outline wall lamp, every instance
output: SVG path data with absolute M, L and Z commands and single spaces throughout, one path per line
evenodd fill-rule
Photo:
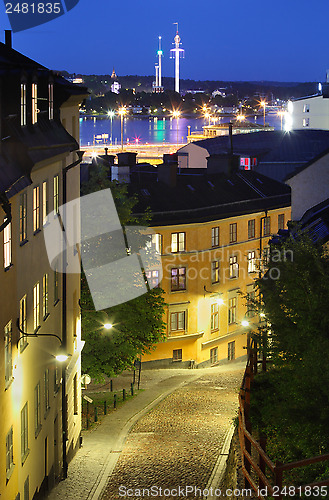
M 220 296 L 223 295 L 219 292 L 215 292 L 207 290 L 205 284 L 204 287 L 204 292 L 212 294 L 213 297 L 217 296 L 216 300 L 219 305 L 224 305 L 224 299 Z
M 25 337 L 43 337 L 45 336 L 50 337 L 54 337 L 58 339 L 60 343 L 60 350 L 62 349 L 63 345 L 62 340 L 58 335 L 50 333 L 30 333 L 24 332 L 20 326 L 19 317 L 16 322 L 17 327 L 21 335 L 18 339 L 17 342 L 17 348 L 19 344 L 19 341 Z M 60 352 L 59 354 L 55 356 L 56 360 L 60 362 L 64 362 L 68 359 L 69 355 L 63 352 Z

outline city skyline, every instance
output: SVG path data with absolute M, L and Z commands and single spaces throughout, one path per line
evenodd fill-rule
M 188 6 L 167 0 L 165 11 L 137 8 L 135 3 L 129 0 L 125 3 L 110 4 L 104 0 L 99 0 L 92 9 L 88 0 L 80 0 L 76 7 L 62 16 L 46 24 L 13 35 L 13 47 L 41 63 L 53 69 L 85 74 L 111 74 L 114 66 L 118 75 L 136 74 L 143 75 L 153 75 L 157 52 L 158 36 L 162 35 L 163 59 L 163 76 L 174 77 L 174 61 L 169 59 L 176 30 L 174 23 L 179 22 L 179 32 L 187 54 L 181 65 L 181 79 L 210 80 L 324 81 L 329 62 L 326 56 L 326 14 L 329 10 L 328 4 L 321 0 L 317 5 L 317 9 L 312 10 L 306 0 L 287 2 L 277 0 L 275 8 L 258 0 L 253 0 L 247 4 L 239 0 L 226 4 L 212 2 L 202 12 L 196 0 L 191 0 Z M 3 4 L 0 14 L 1 27 L 11 29 Z

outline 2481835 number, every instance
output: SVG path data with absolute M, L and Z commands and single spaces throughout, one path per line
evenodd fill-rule
M 21 2 L 15 3 L 17 4 L 9 3 L 5 4 L 7 14 L 15 14 L 13 13 L 22 14 L 57 14 L 61 13 L 61 3 L 57 2 L 53 3 L 49 2 L 45 3 L 34 3 L 36 2 L 31 3 Z

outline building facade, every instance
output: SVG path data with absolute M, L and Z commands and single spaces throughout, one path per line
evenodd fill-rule
M 80 286 L 79 275 L 59 273 L 60 262 L 50 265 L 46 250 L 43 232 L 52 219 L 59 217 L 59 208 L 62 203 L 79 197 L 79 159 L 76 152 L 79 148 L 79 105 L 85 97 L 86 90 L 66 82 L 63 78 L 12 49 L 8 34 L 6 44 L 0 44 L 1 64 L 1 142 L 0 157 L 1 219 L 0 272 L 1 288 L 0 328 L 3 332 L 0 343 L 0 496 L 9 500 L 43 498 L 45 492 L 58 480 L 66 476 L 68 464 L 80 442 L 81 418 L 80 375 L 81 341 L 79 304 Z M 55 357 L 61 349 L 70 357 L 61 364 Z

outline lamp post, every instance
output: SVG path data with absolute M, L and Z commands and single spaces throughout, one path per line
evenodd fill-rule
M 126 113 L 126 109 L 125 107 L 121 107 L 118 112 L 121 118 L 121 149 L 123 152 L 123 119 Z
M 113 110 L 109 110 L 111 111 L 108 111 L 108 115 L 110 118 L 111 123 L 110 134 L 110 145 L 112 145 L 112 133 L 113 119 L 114 115 L 115 117 L 115 112 Z
M 265 128 L 265 120 L 266 108 L 266 104 L 267 104 L 265 100 L 264 100 L 260 102 L 260 106 L 263 107 L 263 120 L 264 120 L 263 122 Z
M 179 125 L 179 120 L 180 114 L 181 114 L 179 110 L 174 110 L 172 113 L 172 115 L 175 119 L 176 118 L 177 135 L 177 147 L 178 145 L 178 141 Z

